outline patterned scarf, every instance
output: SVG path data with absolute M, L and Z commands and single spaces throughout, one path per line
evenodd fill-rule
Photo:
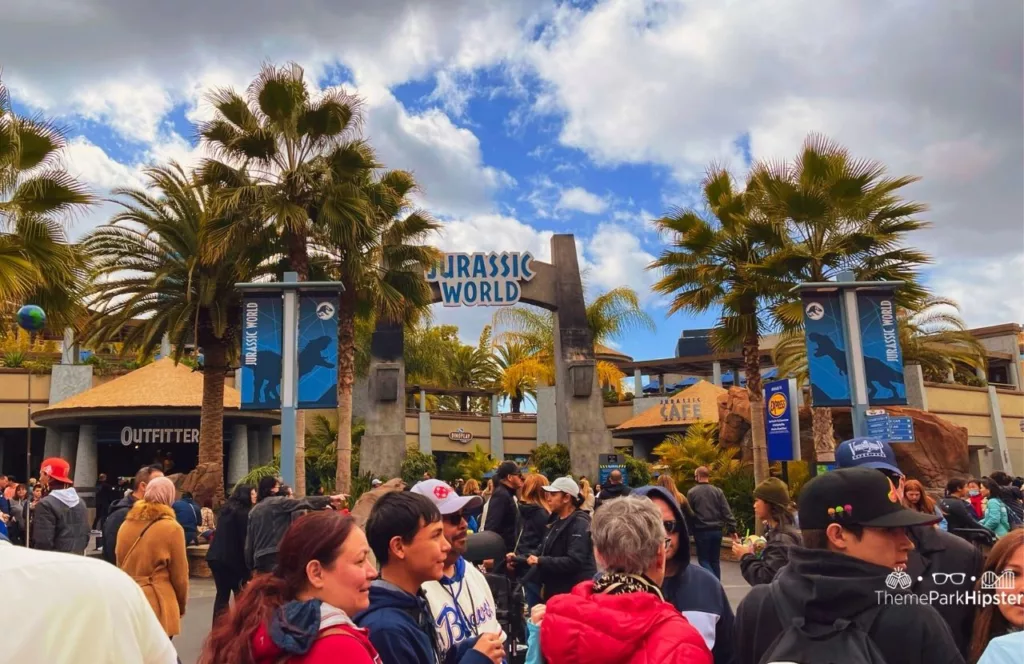
M 614 595 L 639 592 L 647 592 L 655 595 L 660 599 L 664 601 L 663 595 L 659 587 L 652 581 L 644 575 L 636 575 L 617 572 L 605 572 L 600 574 L 595 578 L 593 588 L 595 593 Z

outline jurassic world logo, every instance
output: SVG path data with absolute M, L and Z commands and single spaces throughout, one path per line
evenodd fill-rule
M 458 429 L 449 433 L 448 436 L 449 440 L 464 444 L 471 442 L 473 439 L 473 435 L 471 432 L 467 432 L 462 428 L 458 428 Z
M 518 302 L 521 295 L 521 282 L 529 282 L 535 275 L 532 266 L 533 256 L 528 252 L 495 252 L 480 253 L 454 253 L 444 254 L 439 264 L 431 267 L 426 274 L 427 281 L 439 285 L 443 305 L 447 307 L 470 306 L 508 306 Z
M 674 398 L 661 400 L 660 414 L 664 422 L 697 420 L 701 419 L 701 403 L 699 399 L 691 398 Z

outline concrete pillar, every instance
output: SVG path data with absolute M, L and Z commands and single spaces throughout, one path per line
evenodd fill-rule
M 634 399 L 642 397 L 643 393 L 643 384 L 642 379 L 643 375 L 640 369 L 634 369 Z
M 50 427 L 46 427 L 46 434 L 43 454 L 43 458 L 47 458 L 60 456 L 61 448 L 61 432 L 57 429 Z
M 381 321 L 374 332 L 371 342 L 371 356 L 368 374 L 368 399 L 369 405 L 366 417 L 366 429 L 361 446 L 360 468 L 362 472 L 372 472 L 376 477 L 389 478 L 398 477 L 406 452 L 405 416 L 406 412 L 404 349 L 404 331 L 401 324 L 391 324 Z
M 556 390 L 555 386 L 546 386 L 537 388 L 537 444 L 547 443 L 554 444 L 558 442 L 557 435 Z
M 946 382 L 951 384 L 955 383 L 955 373 L 953 369 L 949 368 L 946 375 Z
M 265 425 L 260 427 L 258 445 L 259 452 L 258 455 L 258 461 L 259 465 L 265 465 L 273 462 L 273 432 L 271 426 Z
M 97 444 L 95 439 L 96 425 L 80 425 L 78 435 L 78 441 L 73 472 L 73 477 L 76 487 L 86 488 L 94 490 L 98 473 Z
M 903 370 L 908 407 L 915 408 L 926 411 L 928 410 L 927 395 L 924 384 L 923 372 L 920 365 L 912 364 L 910 365 L 905 365 Z
M 259 428 L 254 426 L 247 428 L 247 463 L 246 474 L 259 464 Z
M 419 395 L 419 409 L 421 413 L 425 412 L 427 411 L 426 400 L 426 391 L 421 388 Z
M 490 423 L 490 441 L 491 457 L 501 462 L 504 458 L 503 425 L 501 416 L 498 411 L 498 395 L 492 395 Z
M 233 485 L 248 473 L 248 445 L 247 426 L 244 424 L 234 424 L 232 428 L 232 438 L 230 443 L 227 473 L 227 480 L 229 485 Z
M 1015 360 L 1011 360 L 1008 366 L 1008 375 L 1010 383 L 1016 391 L 1021 391 L 1022 387 L 1020 378 L 1019 363 Z
M 659 386 L 659 394 L 666 394 L 665 379 L 665 374 L 658 374 Z
M 988 385 L 989 408 L 991 420 L 992 442 L 993 453 L 992 458 L 993 470 L 1002 470 L 1013 478 L 1014 474 L 1010 456 L 997 393 L 994 386 Z
M 425 411 L 418 412 L 419 423 L 418 444 L 420 452 L 427 454 L 432 453 L 431 434 L 431 420 L 430 413 Z
M 169 357 L 171 354 L 171 346 L 169 336 L 166 332 L 161 339 L 160 353 L 160 357 L 163 358 Z
M 712 365 L 713 373 L 712 381 L 715 386 L 722 387 L 722 367 L 720 361 L 715 360 Z
M 978 367 L 980 368 L 976 368 L 976 374 L 978 378 L 982 381 L 987 381 L 987 375 L 985 369 Z
M 73 460 L 77 458 L 78 436 L 78 432 L 74 430 L 65 430 L 60 433 L 59 446 L 59 455 L 62 459 L 69 460 Z

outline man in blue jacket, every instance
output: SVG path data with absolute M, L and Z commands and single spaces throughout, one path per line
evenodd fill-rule
M 421 586 L 428 581 L 438 581 L 442 578 L 450 545 L 445 539 L 439 508 L 425 496 L 411 492 L 393 492 L 384 495 L 373 506 L 365 527 L 368 542 L 380 567 L 380 577 L 371 584 L 369 607 L 354 618 L 358 626 L 369 630 L 369 639 L 385 664 L 500 664 L 505 655 L 500 633 L 486 633 L 458 644 L 442 659 L 433 620 Z
M 707 569 L 690 563 L 689 535 L 683 513 L 678 503 L 668 490 L 660 486 L 646 486 L 632 490 L 634 495 L 645 496 L 652 500 L 662 512 L 663 522 L 670 541 L 666 574 L 662 587 L 665 600 L 673 604 L 702 636 L 713 655 L 715 664 L 734 664 L 732 637 L 734 615 L 720 581 Z
M 194 501 L 191 492 L 183 492 L 181 498 L 173 503 L 172 507 L 175 513 L 177 522 L 181 525 L 184 531 L 186 543 L 188 545 L 196 544 L 198 531 L 198 526 L 201 521 L 201 509 Z

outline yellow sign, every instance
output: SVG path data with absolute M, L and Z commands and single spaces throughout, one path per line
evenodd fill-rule
M 770 414 L 774 417 L 781 417 L 785 412 L 788 404 L 785 395 L 778 391 L 771 396 L 768 402 L 768 409 Z

